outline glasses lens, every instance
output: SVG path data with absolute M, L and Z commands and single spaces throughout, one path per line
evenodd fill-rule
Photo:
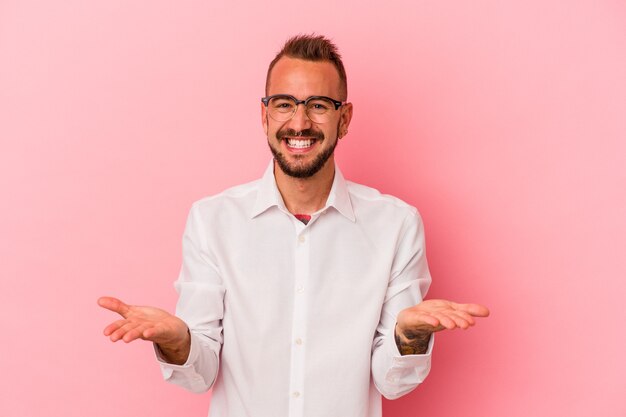
M 317 98 L 311 100 L 307 102 L 307 114 L 312 121 L 318 123 L 323 123 L 329 120 L 329 117 L 333 108 L 334 110 L 334 104 L 330 100 L 321 98 Z
M 268 110 L 270 117 L 277 121 L 285 121 L 289 120 L 292 116 L 296 109 L 296 104 L 294 100 L 289 97 L 285 96 L 278 96 L 271 99 L 268 104 Z

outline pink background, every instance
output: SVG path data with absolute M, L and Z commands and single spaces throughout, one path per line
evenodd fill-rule
M 406 1 L 380 7 L 380 2 L 350 1 L 283 2 L 135 1 L 0 1 L 0 248 L 1 416 L 205 416 L 210 396 L 191 394 L 163 382 L 148 343 L 111 344 L 100 332 L 115 317 L 95 306 L 98 295 L 116 295 L 129 302 L 174 308 L 176 297 L 172 284 L 179 269 L 181 234 L 192 201 L 261 175 L 270 158 L 259 117 L 266 67 L 284 40 L 295 33 L 316 31 L 335 39 L 344 55 L 355 114 L 349 134 L 336 151 L 346 177 L 403 198 L 420 209 L 426 223 L 428 254 L 434 280 L 430 296 L 485 303 L 493 314 L 470 331 L 439 335 L 430 378 L 411 395 L 385 404 L 385 416 L 626 416 L 625 384 L 626 175 L 626 6 L 623 1 Z

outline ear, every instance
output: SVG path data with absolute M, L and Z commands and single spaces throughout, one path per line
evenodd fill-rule
M 342 107 L 340 118 L 339 127 L 339 137 L 344 137 L 347 132 L 352 118 L 353 112 L 353 107 L 352 103 L 345 103 Z
M 267 110 L 266 106 L 261 101 L 261 110 L 262 124 L 266 137 L 268 133 L 268 127 Z

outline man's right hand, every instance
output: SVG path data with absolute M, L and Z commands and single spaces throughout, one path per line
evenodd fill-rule
M 163 310 L 153 307 L 128 305 L 118 299 L 111 297 L 101 297 L 98 301 L 99 306 L 120 314 L 123 318 L 108 325 L 104 330 L 104 335 L 109 337 L 114 342 L 121 340 L 127 343 L 137 339 L 142 339 L 156 343 L 161 351 L 164 358 L 167 362 L 180 365 L 184 364 L 187 360 L 190 350 L 191 341 L 188 327 L 181 319 Z

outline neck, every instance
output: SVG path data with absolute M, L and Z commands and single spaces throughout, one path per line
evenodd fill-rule
M 278 189 L 289 212 L 293 214 L 310 214 L 319 210 L 324 207 L 331 189 L 335 173 L 334 164 L 334 158 L 330 157 L 323 168 L 310 178 L 297 178 L 291 177 L 285 174 L 275 162 L 274 165 L 274 172 Z

